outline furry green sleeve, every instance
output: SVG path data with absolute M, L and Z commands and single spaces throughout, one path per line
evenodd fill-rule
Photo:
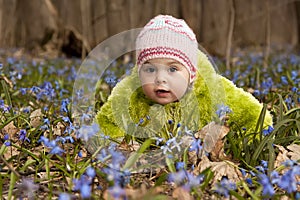
M 126 124 L 132 124 L 134 123 L 131 119 L 128 109 L 130 104 L 129 99 L 130 96 L 137 88 L 140 85 L 136 70 L 135 71 L 135 67 L 131 75 L 126 77 L 116 85 L 112 91 L 109 97 L 107 102 L 101 107 L 97 114 L 96 119 L 100 127 L 101 131 L 106 135 L 108 135 L 113 138 L 121 137 L 125 136 Z
M 263 105 L 251 94 L 245 91 L 241 88 L 236 87 L 233 82 L 221 76 L 222 83 L 224 88 L 225 96 L 225 104 L 230 107 L 232 111 L 229 115 L 229 119 L 228 123 L 236 123 L 238 129 L 246 128 L 247 132 L 249 133 L 254 131 L 263 107 Z M 265 116 L 263 128 L 266 129 L 270 126 L 272 126 L 272 117 L 268 110 Z

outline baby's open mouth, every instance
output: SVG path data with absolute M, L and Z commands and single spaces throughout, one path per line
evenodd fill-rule
M 170 93 L 170 91 L 162 89 L 159 89 L 155 91 L 157 94 L 165 94 Z

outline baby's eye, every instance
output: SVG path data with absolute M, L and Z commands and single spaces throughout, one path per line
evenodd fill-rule
M 155 72 L 156 68 L 153 66 L 148 64 L 144 64 L 146 65 L 143 65 L 143 71 L 148 73 L 152 73 Z
M 178 71 L 178 68 L 175 66 L 170 66 L 169 68 L 169 72 L 174 72 Z

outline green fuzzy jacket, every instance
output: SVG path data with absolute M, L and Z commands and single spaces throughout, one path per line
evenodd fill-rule
M 207 56 L 199 51 L 198 69 L 196 78 L 191 89 L 187 92 L 183 98 L 176 102 L 165 105 L 160 105 L 148 99 L 143 93 L 137 71 L 137 67 L 134 67 L 131 74 L 123 79 L 113 90 L 107 101 L 98 112 L 96 118 L 101 130 L 104 134 L 114 138 L 124 137 L 127 134 L 140 138 L 157 137 L 167 139 L 176 132 L 178 124 L 192 131 L 197 131 L 212 121 L 216 119 L 216 111 L 219 105 L 226 105 L 233 111 L 228 114 L 229 118 L 228 123 L 231 129 L 236 129 L 246 128 L 248 133 L 254 131 L 263 106 L 249 93 L 240 88 L 236 87 L 232 82 L 224 77 L 217 74 Z M 264 129 L 272 124 L 272 117 L 267 110 L 264 123 Z

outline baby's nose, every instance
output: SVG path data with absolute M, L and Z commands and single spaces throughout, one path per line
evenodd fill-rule
M 165 72 L 161 70 L 157 72 L 155 82 L 157 84 L 167 83 L 167 77 Z

